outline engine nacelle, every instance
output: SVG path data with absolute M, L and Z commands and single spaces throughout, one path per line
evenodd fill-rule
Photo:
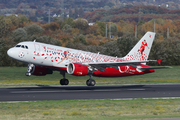
M 27 68 L 28 73 L 27 71 L 26 75 L 28 76 L 32 75 L 41 76 L 45 76 L 47 74 L 52 74 L 53 72 L 53 71 L 45 67 L 40 66 L 36 66 L 32 64 L 29 64 Z
M 80 64 L 76 63 L 69 63 L 67 67 L 67 70 L 68 74 L 79 76 L 83 76 L 88 75 L 89 71 L 88 67 L 85 65 Z

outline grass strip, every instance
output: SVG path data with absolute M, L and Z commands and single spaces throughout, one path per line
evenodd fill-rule
M 106 99 L 104 100 L 73 100 L 51 101 L 44 101 L 28 102 L 6 103 L 0 103 L 0 119 L 5 120 L 13 119 L 14 120 L 26 119 L 27 120 L 56 120 L 60 119 L 67 120 L 85 120 L 83 119 L 90 120 L 95 119 L 102 120 L 106 119 L 106 120 L 129 119 L 135 119 L 158 118 L 180 118 L 180 99 L 142 99 L 120 100 L 114 100 Z

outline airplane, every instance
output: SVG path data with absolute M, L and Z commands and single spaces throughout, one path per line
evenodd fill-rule
M 132 49 L 125 57 L 120 58 L 104 55 L 97 53 L 93 53 L 85 51 L 79 50 L 63 47 L 47 44 L 42 43 L 34 41 L 30 41 L 22 42 L 18 43 L 15 47 L 10 48 L 7 53 L 10 57 L 14 59 L 28 64 L 27 69 L 26 76 L 36 75 L 37 76 L 43 76 L 47 74 L 51 74 L 55 71 L 59 71 L 63 76 L 63 79 L 59 80 L 61 85 L 69 85 L 69 80 L 65 78 L 65 74 L 67 73 L 71 75 L 80 76 L 84 76 L 89 75 L 90 77 L 86 82 L 86 86 L 94 86 L 97 82 L 91 78 L 94 76 L 103 77 L 120 77 L 136 75 L 140 75 L 154 72 L 156 68 L 157 69 L 166 68 L 170 67 L 151 67 L 145 64 L 148 62 L 156 62 L 160 63 L 162 59 L 158 60 L 147 60 L 152 46 L 153 41 L 155 37 L 155 32 L 147 32 Z

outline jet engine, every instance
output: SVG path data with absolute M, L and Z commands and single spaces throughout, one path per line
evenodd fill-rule
M 28 73 L 27 71 L 26 76 L 34 75 L 39 76 L 45 76 L 47 74 L 52 74 L 53 72 L 53 71 L 47 68 L 42 66 L 38 66 L 31 64 L 29 64 L 27 68 Z
M 88 75 L 89 71 L 88 66 L 76 63 L 69 63 L 67 67 L 67 70 L 68 74 L 74 75 L 77 76 L 83 76 Z

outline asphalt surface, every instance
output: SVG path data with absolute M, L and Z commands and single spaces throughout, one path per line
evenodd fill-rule
M 24 101 L 28 101 L 49 100 L 64 100 L 85 99 L 123 99 L 144 98 L 180 98 L 180 84 L 172 84 L 168 85 L 120 85 L 100 86 L 89 87 L 87 86 L 47 86 L 27 87 L 1 87 L 0 90 L 0 102 L 7 102 Z

